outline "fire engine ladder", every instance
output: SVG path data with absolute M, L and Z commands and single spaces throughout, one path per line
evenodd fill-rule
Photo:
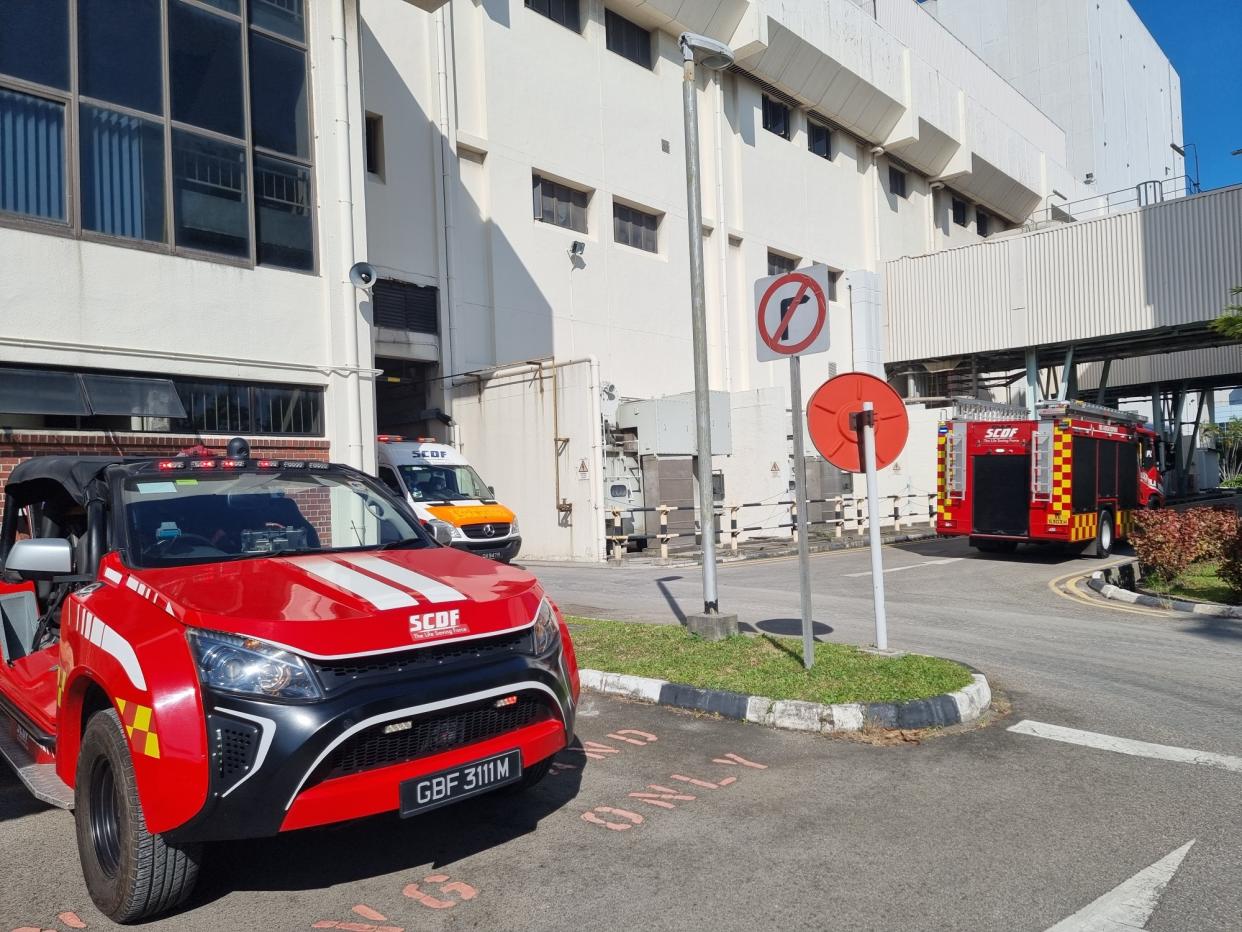
M 11 733 L 9 717 L 0 713 L 0 757 L 12 767 L 22 782 L 33 795 L 42 802 L 64 809 L 73 809 L 74 792 L 57 776 L 54 763 L 37 764 L 22 743 Z
M 954 398 L 952 416 L 953 420 L 988 421 L 1030 420 L 1029 413 L 1025 407 L 972 398 Z
M 1068 417 L 1078 415 L 1117 424 L 1136 425 L 1144 423 L 1147 419 L 1141 415 L 1104 406 L 1078 401 L 1047 401 L 1037 405 L 1038 415 L 1042 418 Z
M 1043 421 L 1037 425 L 1032 435 L 1032 443 L 1033 451 L 1031 477 L 1032 486 L 1031 490 L 1032 500 L 1039 502 L 1050 502 L 1052 498 L 1053 472 L 1053 451 L 1054 445 L 1051 421 Z

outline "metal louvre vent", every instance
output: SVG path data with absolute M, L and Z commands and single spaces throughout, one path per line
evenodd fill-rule
M 319 769 L 317 779 L 329 779 L 405 762 L 427 755 L 440 753 L 501 735 L 552 717 L 548 707 L 538 699 L 522 698 L 514 704 L 498 709 L 489 705 L 423 717 L 404 722 L 399 721 L 380 724 L 358 733 L 332 753 Z
M 975 533 L 1014 536 L 1026 536 L 1029 531 L 1029 502 L 1026 492 L 1030 479 L 1031 459 L 1029 455 L 974 455 L 972 459 L 974 482 L 973 511 L 973 529 Z
M 340 660 L 313 661 L 315 670 L 324 689 L 330 693 L 350 686 L 402 675 L 465 663 L 488 662 L 508 656 L 529 652 L 531 637 L 528 629 L 523 631 L 463 642 L 449 642 L 441 645 L 390 654 Z
M 253 765 L 258 744 L 259 730 L 256 726 L 219 715 L 212 714 L 207 717 L 212 747 L 212 770 L 224 785 L 234 783 L 248 772 Z
M 389 279 L 381 279 L 375 285 L 372 292 L 372 300 L 375 326 L 398 330 L 433 334 L 438 333 L 438 290 L 433 287 L 424 287 Z
M 506 537 L 510 532 L 510 524 L 506 522 L 495 522 L 497 523 L 464 525 L 461 529 L 467 537 L 474 539 L 485 539 Z M 491 527 L 491 534 L 486 530 Z

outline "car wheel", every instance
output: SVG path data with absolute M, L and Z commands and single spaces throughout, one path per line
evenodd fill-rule
M 194 887 L 199 871 L 201 848 L 197 846 L 177 847 L 148 832 L 138 797 L 135 775 L 128 745 L 117 713 L 110 709 L 92 716 L 83 734 L 76 771 L 75 816 L 77 842 L 83 873 L 91 899 L 104 914 L 118 923 L 134 922 L 162 913 L 183 903 Z
M 1110 556 L 1114 540 L 1114 532 L 1112 516 L 1108 510 L 1100 511 L 1097 527 L 1097 531 L 1093 551 L 1093 555 L 1097 558 L 1104 558 Z

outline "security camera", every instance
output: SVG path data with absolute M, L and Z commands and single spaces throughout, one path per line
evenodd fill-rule
M 370 264 L 362 260 L 354 264 L 349 271 L 349 279 L 354 286 L 368 291 L 375 283 L 378 277 L 376 269 Z
M 584 253 L 586 244 L 582 241 L 576 240 L 571 243 L 570 255 L 576 257 L 581 257 Z

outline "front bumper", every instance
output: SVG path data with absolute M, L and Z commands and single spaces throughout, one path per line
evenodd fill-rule
M 541 659 L 517 653 L 494 661 L 433 673 L 419 673 L 400 680 L 342 689 L 313 704 L 280 704 L 203 691 L 208 733 L 210 781 L 207 803 L 190 821 L 166 833 L 174 844 L 271 836 L 280 832 L 398 810 L 401 782 L 514 748 L 520 748 L 525 769 L 566 747 L 574 730 L 575 702 L 559 646 Z M 516 695 L 524 707 L 541 707 L 537 719 L 505 732 L 440 748 L 400 762 L 375 761 L 368 743 L 391 723 L 396 729 L 441 728 L 444 721 L 489 714 L 497 700 Z M 343 754 L 351 765 L 350 773 L 332 768 Z
M 520 551 L 522 541 L 520 536 L 515 536 L 500 541 L 477 539 L 457 540 L 453 542 L 453 546 L 458 549 L 491 559 L 507 563 L 514 559 Z

